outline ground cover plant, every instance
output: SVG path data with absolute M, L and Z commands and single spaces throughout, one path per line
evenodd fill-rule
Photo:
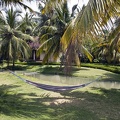
M 26 120 L 62 120 L 60 119 L 67 120 L 87 120 L 85 119 L 92 120 L 118 120 L 120 119 L 119 115 L 120 107 L 119 101 L 120 95 L 120 88 L 116 89 L 110 89 L 95 87 L 87 87 L 82 89 L 78 89 L 70 92 L 65 92 L 61 93 L 46 91 L 27 84 L 22 81 L 21 81 L 16 77 L 11 74 L 7 71 L 0 72 L 0 120 L 4 120 L 8 119 L 13 120 L 21 120 L 19 119 Z M 58 66 L 48 66 L 48 68 L 45 66 L 39 66 L 32 65 L 30 66 L 24 65 L 22 70 L 22 66 L 19 70 L 35 71 L 40 69 L 43 68 L 41 71 L 45 73 L 45 70 L 47 70 L 46 75 L 49 73 L 50 68 L 52 68 L 51 70 L 55 75 L 54 71 L 58 69 Z M 99 73 L 100 74 L 107 76 L 102 79 L 103 80 L 107 82 L 108 81 L 114 82 L 115 81 L 120 82 L 119 77 L 120 79 L 120 75 L 118 74 L 100 70 Z M 47 82 L 43 80 L 39 80 L 35 78 L 26 76 L 22 74 L 18 74 L 21 76 L 27 79 L 29 79 L 36 82 L 40 82 L 48 84 Z M 80 70 L 76 69 L 73 74 L 76 75 L 84 74 L 86 76 L 87 72 L 85 68 Z M 96 71 L 98 69 L 91 69 L 93 70 L 88 70 L 90 74 L 87 75 L 91 77 L 91 73 L 95 73 Z

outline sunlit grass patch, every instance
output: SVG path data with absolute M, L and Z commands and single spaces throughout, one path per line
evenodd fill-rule
M 58 93 L 54 92 L 46 91 L 27 84 L 19 79 L 8 72 L 0 72 L 0 120 L 62 120 L 60 119 L 67 120 L 98 120 L 118 120 L 120 119 L 119 115 L 120 107 L 119 101 L 120 97 L 120 89 L 109 89 L 93 87 L 88 87 L 79 89 L 69 92 Z M 32 81 L 39 82 L 38 79 L 21 74 L 17 73 L 22 77 L 28 79 Z M 116 74 L 109 76 L 112 78 L 116 77 Z M 46 83 L 47 84 L 48 83 L 42 80 L 41 81 Z M 53 67 L 54 71 L 55 70 L 57 69 Z M 34 69 L 33 65 L 31 68 Z M 42 69 L 40 68 L 36 67 L 38 68 L 36 69 Z

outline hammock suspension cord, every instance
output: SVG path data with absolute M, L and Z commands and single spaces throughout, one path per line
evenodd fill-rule
M 90 84 L 97 81 L 101 78 L 101 76 L 94 80 L 87 83 L 82 84 L 73 86 L 56 86 L 43 84 L 34 82 L 31 81 L 23 78 L 14 73 L 15 72 L 10 71 L 10 73 L 11 73 L 23 81 L 29 84 L 37 87 L 45 90 L 57 92 L 58 91 L 65 91 L 69 90 L 67 91 L 72 90 L 85 87 Z

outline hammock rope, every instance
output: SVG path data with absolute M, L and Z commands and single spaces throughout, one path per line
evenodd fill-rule
M 45 90 L 57 92 L 58 91 L 66 91 L 75 90 L 76 89 L 85 87 L 90 84 L 99 80 L 100 80 L 101 76 L 94 80 L 87 83 L 82 84 L 78 85 L 70 86 L 60 86 L 48 85 L 34 82 L 31 81 L 23 78 L 14 73 L 15 72 L 10 71 L 10 73 L 11 73 L 20 79 L 28 84 L 35 86 L 38 88 L 44 89 Z

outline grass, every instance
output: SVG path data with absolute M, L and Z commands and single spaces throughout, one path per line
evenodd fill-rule
M 46 91 L 27 84 L 22 81 L 18 80 L 19 79 L 6 71 L 7 72 L 0 72 L 0 120 L 62 120 L 115 120 L 119 120 L 120 118 L 119 113 L 120 115 L 120 106 L 119 102 L 120 98 L 120 89 L 108 89 L 92 87 L 93 88 L 87 87 L 82 89 L 78 89 L 71 92 L 68 92 L 58 93 Z M 106 81 L 115 81 L 120 82 L 120 75 L 118 74 L 113 73 L 101 70 L 95 71 L 98 69 L 83 68 L 77 69 L 79 68 L 75 68 L 73 71 L 73 75 L 78 76 L 85 76 L 87 75 L 88 77 L 92 75 L 98 75 L 103 74 L 101 75 L 108 76 L 103 80 Z M 38 66 L 34 65 L 18 65 L 15 69 L 30 71 L 38 71 L 43 73 L 56 74 L 56 71 L 59 71 L 58 66 L 41 66 L 43 65 Z M 19 74 L 23 77 L 29 79 L 36 82 L 40 82 L 37 79 Z M 45 82 L 43 81 L 41 80 L 41 82 Z
M 59 68 L 60 67 L 59 63 L 51 63 L 44 65 L 43 66 L 41 62 L 16 62 L 15 66 L 15 70 L 21 70 L 34 71 L 38 71 L 42 73 L 52 74 L 55 73 L 63 74 L 64 73 L 60 71 Z M 106 70 L 111 72 L 120 74 L 120 65 L 112 65 L 108 64 L 96 63 L 82 63 L 81 66 L 83 67 L 87 67 L 99 69 Z M 80 69 L 81 68 L 77 68 L 76 66 L 73 66 L 72 70 L 73 72 Z M 5 62 L 3 66 L 1 63 L 0 67 L 2 68 L 6 68 L 6 65 Z M 12 69 L 12 66 L 9 67 Z
M 107 64 L 93 63 L 82 63 L 83 68 L 84 67 L 88 67 L 101 69 L 105 70 L 116 73 L 120 74 L 120 65 L 111 65 Z
M 112 81 L 110 82 L 115 81 L 120 81 L 120 75 L 115 73 L 116 72 L 111 72 L 113 68 L 115 71 L 115 69 L 118 70 L 117 73 L 120 73 L 119 70 L 120 70 L 120 66 L 107 65 L 99 64 L 82 63 L 82 67 L 79 67 L 73 66 L 72 71 L 72 76 L 88 77 L 92 77 L 94 76 L 95 78 L 99 76 L 105 77 L 103 78 L 107 81 Z M 33 72 L 31 71 L 35 72 L 33 71 L 38 72 L 44 74 L 56 75 L 54 74 L 64 75 L 64 72 L 59 69 L 59 65 L 41 65 L 41 63 L 34 63 L 30 65 L 30 63 L 26 63 L 28 64 L 24 63 L 20 64 L 21 63 L 17 63 L 15 67 L 15 70 L 24 71 Z M 7 66 L 2 67 L 4 68 Z M 12 68 L 11 66 L 10 68 Z M 95 69 L 92 69 L 93 68 Z M 108 71 L 105 71 L 106 70 Z

